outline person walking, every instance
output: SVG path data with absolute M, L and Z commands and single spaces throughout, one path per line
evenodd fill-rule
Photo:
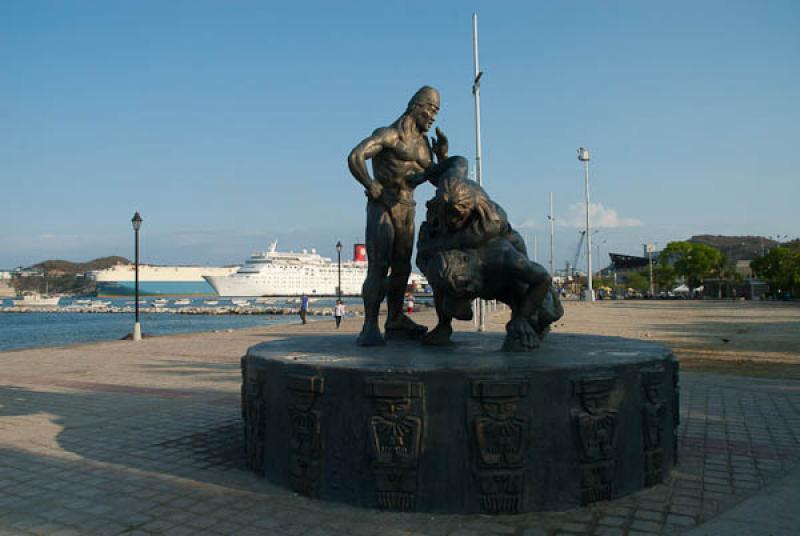
M 337 300 L 334 313 L 335 314 L 336 328 L 339 329 L 342 319 L 346 312 L 346 308 L 342 300 Z
M 300 316 L 303 324 L 307 324 L 307 315 L 308 311 L 309 299 L 307 295 L 303 294 L 301 298 L 300 309 Z

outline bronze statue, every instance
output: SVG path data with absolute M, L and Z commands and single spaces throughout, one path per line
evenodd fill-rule
M 418 245 L 417 264 L 432 285 L 439 324 L 423 338 L 423 343 L 433 345 L 449 345 L 452 319 L 472 320 L 471 302 L 476 298 L 496 299 L 508 304 L 512 309 L 511 319 L 506 326 L 507 336 L 503 346 L 505 351 L 529 351 L 535 349 L 549 329 L 549 325 L 564 314 L 558 295 L 552 287 L 550 276 L 542 266 L 528 259 L 524 242 L 520 236 L 510 225 L 503 209 L 491 200 L 483 189 L 475 182 L 467 179 L 468 163 L 463 157 L 452 157 L 426 170 L 424 176 L 437 186 L 436 196 L 427 203 L 426 221 L 421 226 Z
M 385 295 L 387 301 L 388 313 L 385 328 L 387 338 L 418 338 L 426 334 L 427 328 L 415 323 L 402 312 L 403 299 L 411 269 L 411 255 L 414 243 L 415 205 L 413 194 L 415 187 L 427 180 L 424 171 L 433 165 L 433 154 L 440 163 L 447 158 L 448 140 L 440 130 L 436 129 L 436 138 L 429 142 L 427 134 L 439 110 L 440 98 L 438 91 L 425 85 L 413 95 L 405 112 L 389 126 L 377 129 L 353 149 L 348 158 L 349 170 L 363 187 L 368 198 L 367 207 L 366 244 L 369 264 L 367 277 L 362 288 L 365 313 L 365 321 L 357 344 L 369 346 L 386 344 L 378 326 L 379 307 Z M 365 161 L 372 159 L 374 180 L 370 175 Z

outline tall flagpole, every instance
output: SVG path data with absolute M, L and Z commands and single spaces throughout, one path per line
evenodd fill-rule
M 555 269 L 554 258 L 554 222 L 555 220 L 553 212 L 553 194 L 551 191 L 549 195 L 550 206 L 550 210 L 548 218 L 550 225 L 550 253 L 549 264 L 551 278 L 555 276 L 554 267 Z
M 472 91 L 474 96 L 475 108 L 476 144 L 476 156 L 475 169 L 477 183 L 482 186 L 482 171 L 480 121 L 480 79 L 482 75 L 479 69 L 478 42 L 478 28 L 477 13 L 473 13 L 473 41 L 474 63 L 474 75 Z M 478 311 L 478 331 L 485 331 L 485 302 L 481 299 L 477 299 Z

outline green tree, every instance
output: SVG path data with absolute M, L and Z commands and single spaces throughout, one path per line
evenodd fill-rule
M 639 272 L 633 272 L 626 275 L 626 282 L 627 286 L 641 292 L 647 292 L 649 288 L 649 277 Z
M 779 289 L 785 291 L 791 290 L 796 295 L 800 289 L 800 248 L 778 246 L 772 249 L 765 255 L 751 262 L 751 268 L 758 276 L 768 280 L 774 292 Z
M 659 262 L 654 265 L 653 270 L 654 281 L 657 288 L 665 291 L 669 291 L 673 288 L 676 278 L 676 274 L 674 269 L 672 266 Z
M 719 250 L 709 245 L 684 241 L 670 242 L 662 252 L 659 258 L 659 264 L 672 266 L 675 274 L 686 279 L 690 287 L 698 287 L 704 278 L 720 275 L 721 270 L 725 263 L 724 257 Z

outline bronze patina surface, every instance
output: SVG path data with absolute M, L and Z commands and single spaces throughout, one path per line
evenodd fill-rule
M 378 324 L 378 314 L 382 299 L 387 298 L 388 316 L 385 326 L 387 338 L 420 338 L 428 329 L 417 324 L 402 312 L 404 294 L 411 269 L 411 255 L 414 243 L 415 223 L 414 188 L 427 180 L 423 172 L 434 164 L 434 154 L 440 163 L 447 158 L 448 140 L 437 127 L 435 139 L 429 141 L 427 134 L 440 108 L 440 96 L 436 89 L 425 85 L 416 92 L 409 102 L 406 111 L 395 121 L 388 126 L 377 129 L 354 148 L 348 158 L 349 169 L 358 182 L 364 187 L 367 198 L 366 246 L 369 263 L 368 274 L 362 289 L 365 312 L 365 321 L 357 344 L 364 346 L 385 345 Z M 374 178 L 369 175 L 367 160 L 372 160 Z
M 504 210 L 488 196 L 481 186 L 467 178 L 468 164 L 466 158 L 454 156 L 426 170 L 425 176 L 437 186 L 436 196 L 427 203 L 426 220 L 421 227 L 418 245 L 417 264 L 433 287 L 438 324 L 423 340 L 426 345 L 449 345 L 453 319 L 472 320 L 471 302 L 476 298 L 501 301 L 511 306 L 512 316 L 506 327 L 507 335 L 503 345 L 505 351 L 532 351 L 549 330 L 551 323 L 562 317 L 563 311 L 557 292 L 553 290 L 551 278 L 543 266 L 528 259 L 523 239 L 511 226 Z

